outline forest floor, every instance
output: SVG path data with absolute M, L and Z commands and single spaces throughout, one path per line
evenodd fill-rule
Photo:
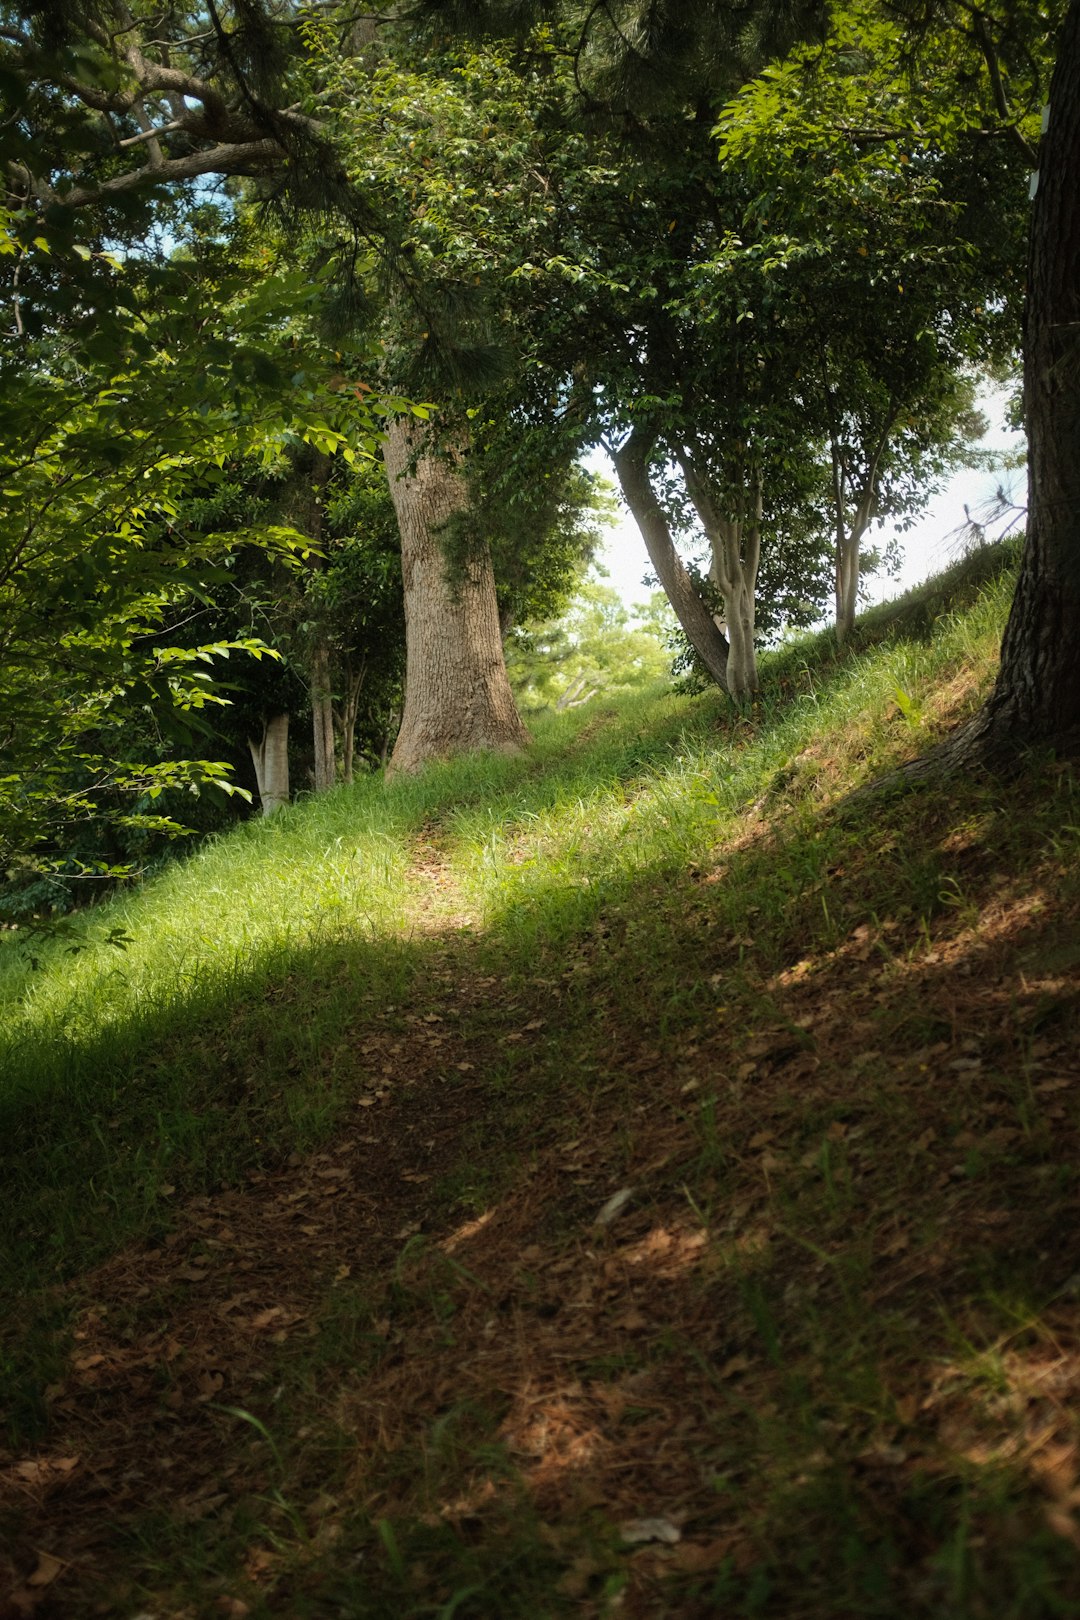
M 904 703 L 863 726 L 850 717 L 767 770 L 759 796 L 723 816 L 696 769 L 695 855 L 674 820 L 690 788 L 622 773 L 621 827 L 648 813 L 656 836 L 648 860 L 603 866 L 619 835 L 597 800 L 512 817 L 467 839 L 449 799 L 403 839 L 391 994 L 367 942 L 345 932 L 307 974 L 289 955 L 229 1006 L 228 1021 L 162 1033 L 217 1085 L 234 1072 L 240 1027 L 249 1064 L 231 1105 L 260 1151 L 234 1173 L 196 1172 L 194 1149 L 174 1153 L 122 1237 L 25 1290 L 7 1326 L 4 1368 L 23 1393 L 0 1464 L 0 1616 L 200 1620 L 204 1616 L 760 1616 L 1028 1620 L 1080 1614 L 1080 887 L 1077 783 L 1069 766 L 1044 759 L 1010 782 L 974 780 L 851 802 L 859 771 L 912 751 Z M 301 1080 L 334 1096 L 320 1130 L 287 1130 L 266 1073 L 279 1059 L 256 1038 L 268 1025 L 318 1028 Z M 971 711 L 992 664 L 968 646 L 919 685 L 920 747 Z M 756 723 L 726 721 L 725 747 L 749 748 Z M 618 717 L 599 714 L 578 737 L 581 750 Z M 153 1087 L 153 1050 L 130 1073 Z

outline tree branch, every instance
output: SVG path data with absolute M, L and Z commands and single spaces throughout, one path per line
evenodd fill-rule
M 1006 132 L 1025 157 L 1031 169 L 1037 170 L 1039 166 L 1039 156 L 1012 119 L 1011 113 L 997 57 L 983 13 L 976 11 L 972 13 L 973 34 L 986 62 L 995 106 Z
M 92 187 L 77 187 L 65 194 L 53 193 L 49 200 L 70 208 L 81 208 L 143 187 L 185 180 L 212 173 L 227 175 L 255 175 L 282 158 L 282 149 L 275 140 L 265 139 L 236 144 L 223 143 L 201 152 L 163 161 L 160 167 L 148 166 L 112 178 Z

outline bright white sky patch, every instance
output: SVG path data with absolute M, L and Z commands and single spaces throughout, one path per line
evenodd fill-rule
M 921 521 L 900 539 L 904 562 L 899 576 L 876 575 L 867 580 L 870 602 L 877 603 L 898 595 L 947 567 L 964 550 L 965 507 L 976 522 L 984 521 L 1002 485 L 1017 509 L 1026 505 L 1026 470 L 1022 467 L 989 471 L 971 467 L 960 470 L 930 505 Z M 620 501 L 620 518 L 610 532 L 600 560 L 610 576 L 608 582 L 629 606 L 646 601 L 652 589 L 641 582 L 651 569 L 638 528 Z M 1023 436 L 1006 427 L 1007 394 L 997 391 L 978 400 L 991 426 L 979 448 L 1003 452 L 1016 452 L 1023 444 Z M 598 450 L 585 459 L 588 466 L 616 485 L 615 474 L 606 456 Z M 989 538 L 1009 527 L 1023 526 L 1024 513 L 1013 510 L 989 528 Z M 867 539 L 869 545 L 879 544 L 886 536 L 874 528 Z

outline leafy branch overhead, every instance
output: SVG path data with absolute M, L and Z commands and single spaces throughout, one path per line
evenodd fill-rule
M 0 29 L 0 63 L 6 92 L 19 117 L 5 128 L 2 145 L 9 206 L 83 208 L 210 174 L 250 176 L 279 172 L 286 159 L 312 169 L 328 149 L 317 123 L 304 111 L 306 99 L 295 19 L 266 17 L 257 6 L 243 6 L 237 19 L 224 19 L 212 2 L 206 12 L 171 9 L 162 15 L 113 0 L 99 7 L 8 5 Z

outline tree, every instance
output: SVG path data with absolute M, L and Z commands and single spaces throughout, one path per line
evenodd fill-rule
M 361 198 L 349 195 L 324 133 L 297 100 L 305 97 L 302 51 L 297 48 L 300 17 L 291 10 L 252 3 L 162 8 L 142 0 L 62 0 L 7 0 L 0 11 L 0 66 L 13 115 L 5 120 L 0 146 L 10 209 L 55 216 L 58 210 L 102 209 L 111 226 L 147 218 L 141 199 L 160 196 L 163 189 L 210 175 L 271 176 L 287 187 L 294 175 L 302 182 L 307 202 L 347 207 L 358 223 L 364 211 Z
M 967 108 L 955 105 L 956 50 L 925 42 L 917 84 L 912 82 L 903 37 L 876 6 L 849 0 L 823 43 L 795 48 L 783 61 L 767 67 L 723 109 L 718 127 L 721 160 L 748 180 L 753 199 L 743 228 L 804 315 L 797 340 L 797 388 L 807 399 L 827 459 L 830 525 L 835 533 L 837 632 L 842 641 L 854 623 L 862 540 L 874 519 L 908 522 L 983 429 L 972 407 L 974 368 L 998 366 L 1015 351 L 1019 321 L 1024 221 L 1019 201 L 1019 157 L 1007 141 L 972 140 L 974 119 L 982 136 L 993 115 L 987 90 Z M 992 212 L 983 203 L 987 192 L 999 200 Z
M 131 821 L 117 794 L 157 798 L 168 785 L 223 783 L 228 774 L 218 761 L 127 758 L 104 746 L 129 715 L 145 715 L 188 745 L 208 735 L 204 712 L 221 701 L 210 680 L 213 663 L 238 650 L 263 653 L 256 640 L 224 638 L 184 646 L 174 628 L 213 585 L 238 537 L 194 533 L 180 518 L 183 502 L 220 479 L 223 463 L 235 456 L 276 457 L 285 438 L 352 456 L 373 443 L 373 419 L 325 388 L 325 363 L 303 343 L 303 325 L 319 289 L 300 275 L 227 277 L 191 263 L 110 262 L 80 243 L 65 257 L 46 234 L 28 244 L 22 220 L 14 220 L 0 242 L 12 279 L 20 268 L 23 312 L 0 348 L 2 498 L 0 502 L 0 697 L 5 717 L 3 782 L 0 791 L 0 854 L 5 862 L 57 847 L 71 823 L 102 815 L 106 800 Z M 297 559 L 307 542 L 287 525 L 269 525 L 256 538 L 283 559 Z M 60 301 L 27 306 L 25 290 L 38 285 Z
M 500 631 L 525 605 L 534 580 L 572 575 L 580 558 L 580 543 L 567 544 L 569 511 L 591 498 L 585 478 L 572 470 L 578 441 L 548 433 L 541 465 L 515 407 L 515 364 L 523 353 L 520 291 L 511 275 L 522 254 L 514 239 L 550 228 L 549 158 L 562 137 L 556 128 L 541 129 L 529 93 L 544 90 L 537 68 L 498 51 L 421 50 L 405 28 L 393 32 L 385 54 L 363 62 L 340 61 L 333 38 L 312 24 L 307 36 L 322 61 L 323 93 L 338 122 L 343 163 L 379 199 L 394 243 L 395 271 L 375 303 L 384 350 L 382 379 L 399 390 L 441 400 L 426 431 L 406 419 L 389 422 L 383 451 L 401 531 L 408 648 L 404 715 L 390 768 L 413 771 L 431 758 L 475 748 L 518 748 L 527 740 L 506 679 Z M 501 596 L 495 561 L 506 570 Z
M 591 577 L 583 581 L 571 602 L 559 616 L 511 633 L 507 659 L 511 681 L 522 702 L 530 709 L 553 708 L 558 711 L 581 706 L 597 696 L 629 691 L 643 683 L 661 678 L 671 665 L 666 646 L 673 622 L 664 593 L 658 591 L 644 612 L 644 621 L 637 623 L 617 593 L 600 578 Z
M 996 764 L 1013 763 L 1033 745 L 1048 744 L 1073 752 L 1080 743 L 1080 544 L 1077 527 L 1080 504 L 1080 366 L 1077 362 L 1080 315 L 1080 0 L 1071 0 L 1057 41 L 1057 59 L 1050 88 L 1047 126 L 1041 142 L 1031 225 L 1024 352 L 1024 409 L 1029 448 L 1028 528 L 1015 597 L 1003 640 L 1000 671 L 991 699 L 976 720 L 946 748 L 945 762 L 960 765 L 974 758 Z

